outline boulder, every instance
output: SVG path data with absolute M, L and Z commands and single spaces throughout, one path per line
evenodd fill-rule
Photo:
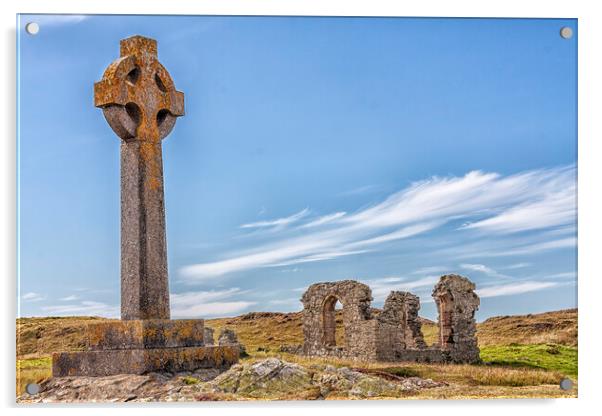
M 203 337 L 205 346 L 206 345 L 214 345 L 215 341 L 214 340 L 214 329 L 209 327 L 204 326 L 204 332 Z
M 216 390 L 227 393 L 233 393 L 247 397 L 258 398 L 279 397 L 297 394 L 313 387 L 311 374 L 305 369 L 297 364 L 285 362 L 275 358 L 270 358 L 250 364 L 237 364 L 211 382 Z
M 220 333 L 218 340 L 218 346 L 230 346 L 234 345 L 239 347 L 240 355 L 242 357 L 248 356 L 245 346 L 239 342 L 236 332 L 228 328 L 223 328 Z

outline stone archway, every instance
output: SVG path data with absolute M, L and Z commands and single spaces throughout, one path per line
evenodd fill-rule
M 304 348 L 305 353 L 313 355 L 344 355 L 353 352 L 358 346 L 358 338 L 363 337 L 363 323 L 372 319 L 370 315 L 371 290 L 367 285 L 351 280 L 337 282 L 318 283 L 310 286 L 301 299 L 304 305 L 303 316 Z M 340 346 L 336 341 L 336 315 L 335 306 L 338 300 L 341 304 L 343 320 L 344 336 L 344 341 Z
M 336 338 L 336 305 L 339 300 L 336 296 L 330 294 L 324 301 L 322 309 L 322 320 L 323 344 L 329 347 L 334 347 L 337 345 Z
M 466 278 L 458 275 L 443 275 L 433 290 L 432 294 L 437 306 L 439 314 L 438 322 L 439 326 L 439 348 L 448 354 L 448 360 L 454 362 L 476 362 L 480 360 L 476 334 L 476 328 L 475 313 L 479 306 L 480 301 L 475 291 L 475 284 Z
M 439 317 L 439 344 L 441 349 L 446 350 L 450 349 L 454 345 L 453 328 L 453 309 L 452 298 L 449 293 L 445 293 L 438 297 Z

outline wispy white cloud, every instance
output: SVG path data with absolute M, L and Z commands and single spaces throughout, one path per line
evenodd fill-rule
M 256 304 L 256 302 L 247 300 L 231 299 L 249 293 L 249 291 L 242 290 L 238 288 L 228 288 L 230 289 L 206 291 L 195 291 L 173 294 L 170 295 L 171 313 L 174 317 L 181 318 L 186 318 L 212 316 L 226 316 L 238 313 Z
M 249 294 L 252 291 L 236 288 L 229 288 L 221 290 L 199 291 L 192 291 L 180 293 L 170 293 L 171 315 L 175 318 L 197 318 L 213 316 L 226 316 L 238 313 L 258 303 L 257 302 L 239 298 Z M 120 306 L 96 301 L 83 300 L 67 304 L 41 306 L 41 309 L 46 315 L 53 316 L 99 316 L 112 318 L 119 317 L 120 311 Z M 77 296 L 68 296 L 58 300 L 65 301 L 77 300 Z M 28 298 L 33 299 L 33 294 Z
M 543 276 L 547 279 L 558 279 L 560 280 L 565 279 L 569 279 L 573 280 L 576 279 L 577 275 L 576 271 L 573 271 L 569 272 L 562 272 L 558 273 L 546 274 Z
M 172 308 L 172 314 L 174 318 L 189 318 L 212 317 L 222 317 L 236 315 L 250 307 L 257 304 L 256 302 L 248 301 L 226 301 L 224 302 L 211 302 L 203 304 L 191 305 L 181 308 L 176 307 Z
M 520 262 L 518 263 L 512 264 L 504 267 L 504 269 L 511 270 L 528 267 L 531 266 L 531 263 L 525 262 Z
M 296 258 L 279 263 L 275 263 L 267 265 L 269 267 L 273 267 L 286 266 L 303 263 L 308 263 L 329 260 L 342 257 L 361 254 L 369 252 L 369 250 L 336 250 L 334 251 L 328 251 L 313 255 L 309 255 L 304 257 Z
M 497 215 L 482 220 L 467 224 L 465 228 L 472 228 L 490 232 L 499 232 L 510 233 L 550 227 L 566 226 L 576 223 L 576 180 L 574 168 L 570 167 L 556 172 L 550 171 L 546 172 L 540 177 L 532 178 L 532 184 L 528 190 L 530 199 L 505 209 Z M 541 185 L 541 190 L 535 187 Z
M 346 215 L 346 212 L 337 212 L 332 214 L 331 214 L 320 217 L 305 224 L 300 227 L 302 228 L 308 228 L 326 224 L 336 220 Z
M 577 243 L 577 239 L 573 237 L 559 239 L 535 243 L 518 245 L 510 248 L 500 249 L 493 249 L 486 251 L 475 253 L 466 253 L 460 257 L 472 257 L 476 256 L 485 257 L 499 257 L 508 256 L 527 255 L 552 250 L 576 247 Z
M 111 305 L 101 302 L 84 300 L 78 303 L 63 305 L 50 305 L 41 307 L 41 310 L 52 316 L 63 316 L 67 315 L 88 316 L 99 316 L 113 318 L 119 316 L 119 306 Z
M 477 271 L 488 274 L 497 274 L 494 270 L 489 267 L 482 264 L 461 264 L 460 267 L 461 267 L 468 270 Z
M 483 273 L 489 276 L 506 278 L 510 276 L 500 273 L 492 268 L 483 264 L 476 264 L 464 263 L 459 265 L 460 267 L 467 270 Z
M 492 297 L 514 295 L 537 291 L 554 287 L 560 284 L 556 282 L 525 281 L 519 282 L 487 287 L 475 290 L 481 298 L 487 298 Z
M 437 229 L 452 221 L 464 221 L 465 225 L 455 230 L 454 242 L 461 241 L 461 232 L 487 236 L 509 234 L 524 231 L 546 230 L 569 227 L 575 220 L 575 166 L 535 170 L 507 176 L 477 171 L 470 172 L 461 177 L 435 177 L 414 183 L 377 204 L 350 214 L 335 213 L 317 218 L 309 218 L 305 225 L 294 229 L 286 227 L 310 215 L 307 208 L 292 216 L 275 220 L 244 224 L 244 228 L 269 228 L 284 233 L 272 233 L 269 240 L 249 249 L 231 253 L 225 259 L 185 266 L 179 272 L 186 281 L 196 281 L 256 268 L 329 260 L 373 251 L 389 243 L 413 237 Z M 498 256 L 530 253 L 568 247 L 576 244 L 574 239 L 560 237 L 556 240 L 541 241 L 526 245 L 510 247 L 500 245 L 483 256 Z M 527 216 L 537 216 L 538 220 L 528 221 Z M 474 252 L 463 256 L 474 258 Z
M 423 267 L 412 272 L 411 274 L 432 274 L 448 272 L 450 268 L 443 266 L 430 266 L 426 267 Z
M 277 305 L 296 306 L 300 306 L 302 305 L 300 299 L 301 298 L 287 298 L 285 299 L 278 299 L 270 300 L 268 303 L 272 305 Z
M 384 300 L 391 291 L 411 291 L 418 288 L 431 287 L 435 285 L 441 276 L 431 275 L 433 276 L 426 276 L 422 278 L 412 280 L 402 277 L 395 277 L 395 276 L 373 279 L 362 280 L 362 282 L 370 286 L 374 299 L 378 302 Z
M 70 295 L 65 297 L 59 298 L 60 301 L 73 301 L 79 299 L 79 297 L 75 295 Z
M 361 186 L 356 188 L 345 191 L 339 193 L 338 196 L 346 197 L 353 196 L 363 195 L 371 193 L 376 192 L 383 189 L 384 188 L 380 185 L 364 185 L 366 186 Z
M 310 209 L 306 208 L 301 211 L 288 217 L 271 220 L 254 222 L 241 225 L 240 228 L 267 228 L 271 227 L 278 228 L 282 228 L 294 223 L 298 221 L 309 214 L 309 210 Z
M 23 301 L 32 302 L 37 302 L 46 299 L 46 296 L 35 292 L 29 292 L 22 295 L 21 298 Z
M 403 227 L 395 231 L 367 239 L 357 241 L 346 245 L 345 248 L 352 249 L 377 245 L 388 242 L 408 238 L 420 234 L 433 229 L 440 225 L 440 222 L 430 221 L 432 222 L 427 222 Z

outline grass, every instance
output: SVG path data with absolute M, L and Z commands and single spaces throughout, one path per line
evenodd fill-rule
M 577 348 L 553 344 L 535 344 L 529 345 L 512 344 L 508 345 L 500 345 L 481 347 L 481 356 L 482 360 L 498 366 L 521 367 L 540 369 L 554 371 L 558 372 L 567 376 L 577 377 L 578 373 L 578 353 Z
M 513 364 L 507 365 L 490 365 L 486 364 L 476 365 L 404 363 L 368 362 L 361 362 L 343 359 L 306 357 L 287 354 L 281 354 L 283 359 L 305 366 L 318 365 L 333 365 L 339 367 L 344 367 L 358 368 L 366 372 L 375 371 L 385 372 L 402 377 L 414 377 L 429 378 L 434 380 L 469 385 L 494 386 L 535 386 L 549 384 L 557 385 L 566 374 L 552 369 L 521 367 Z
M 546 385 L 547 384 L 558 385 L 563 377 L 560 373 L 537 370 L 525 370 L 502 368 L 503 367 L 484 368 L 480 367 L 477 372 L 474 367 L 470 367 L 463 371 L 463 375 L 469 382 L 469 384 L 484 386 L 509 386 L 513 387 L 532 386 Z
M 107 318 L 73 316 L 75 317 L 53 317 L 31 318 L 18 318 L 16 322 L 17 334 L 17 356 L 20 358 L 33 358 L 44 355 L 48 355 L 54 352 L 65 351 L 83 351 L 86 347 L 86 326 L 91 323 L 107 321 Z
M 190 376 L 186 376 L 181 378 L 185 385 L 192 385 L 197 384 L 199 383 L 199 379 Z
M 492 317 L 477 325 L 477 334 L 480 346 L 497 345 L 506 345 L 514 343 L 523 344 L 544 344 L 548 343 L 577 347 L 578 325 L 578 309 L 569 309 L 537 314 Z

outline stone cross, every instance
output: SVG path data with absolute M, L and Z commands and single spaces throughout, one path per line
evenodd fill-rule
M 184 115 L 184 94 L 176 90 L 170 75 L 157 59 L 157 41 L 141 36 L 134 36 L 120 41 L 120 57 L 108 66 L 99 82 L 95 83 L 94 90 L 95 106 L 101 108 L 108 123 L 115 133 L 122 139 L 121 145 L 121 320 L 169 319 L 170 317 L 162 159 L 161 141 L 170 133 L 175 124 L 176 117 Z
M 55 352 L 52 357 L 52 377 L 88 376 L 93 377 L 119 374 L 176 373 L 212 368 L 221 369 L 227 368 L 238 361 L 242 349 L 239 343 L 204 346 L 204 321 L 200 319 L 170 319 L 161 141 L 168 135 L 174 126 L 177 117 L 184 115 L 184 95 L 176 90 L 169 74 L 157 59 L 157 41 L 139 36 L 134 36 L 121 41 L 121 57 L 110 64 L 94 88 L 96 106 L 101 108 L 108 123 L 121 140 L 121 319 L 94 323 L 87 325 L 87 350 L 74 352 Z

